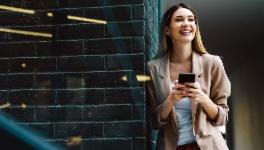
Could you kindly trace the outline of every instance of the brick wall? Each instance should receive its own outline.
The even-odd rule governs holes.
[[[145,33],[144,38],[145,36],[146,50],[146,56],[147,60],[151,59],[156,55],[158,48],[159,39],[158,38],[159,27],[158,22],[159,22],[158,17],[159,6],[158,1],[160,0],[146,0],[144,1],[145,11],[145,20],[144,18],[145,24]]]
[[[160,0],[146,0],[144,1],[145,17],[144,21],[145,23],[145,33],[144,37],[145,41],[145,50],[146,62],[156,56],[155,55],[158,49],[158,25],[158,16],[159,6],[158,1]],[[147,145],[148,149],[154,150],[155,148],[156,143],[157,131],[152,130],[148,127],[148,123],[147,125]],[[148,110],[144,111],[147,112],[147,111]]]
[[[145,94],[144,83],[136,81],[136,75],[145,73],[145,63],[157,49],[157,31],[158,19],[157,0],[44,0],[2,0],[0,4],[10,6],[35,10],[35,14],[33,15],[0,10],[0,28],[7,28],[30,31],[51,33],[53,38],[36,37],[3,32],[0,33],[0,105],[9,102],[11,106],[2,110],[14,117],[17,123],[34,129],[45,135],[45,140],[62,144],[68,149],[84,150],[89,148],[99,150],[104,148],[119,150],[141,150],[146,149]],[[68,20],[66,15],[71,15],[90,18],[106,20],[107,25]],[[81,142],[73,141],[74,137],[82,138]],[[48,12],[53,13],[53,17],[46,16]]]

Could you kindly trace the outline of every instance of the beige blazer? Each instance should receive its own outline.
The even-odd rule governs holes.
[[[218,114],[216,120],[210,120],[207,114],[200,104],[192,102],[193,133],[198,144],[202,150],[228,150],[226,143],[219,130],[217,127],[226,124],[228,117],[228,110],[227,99],[230,95],[231,89],[231,85],[229,80],[224,69],[223,63],[219,57],[214,55],[206,54],[201,55],[193,51],[192,58],[192,72],[196,74],[196,81],[200,83],[201,88],[210,98],[218,107]],[[163,103],[169,95],[170,89],[169,58],[168,54],[159,58],[152,60],[148,62],[148,72],[152,79],[147,84],[147,98],[148,112],[150,120],[150,126],[154,129],[159,129],[159,135],[157,141],[156,150],[176,150],[178,137],[177,122],[176,117],[176,113],[173,109],[169,116],[166,120],[161,120],[159,112],[160,108],[163,107]]]

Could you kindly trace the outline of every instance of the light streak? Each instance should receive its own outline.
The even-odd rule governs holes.
[[[19,30],[12,29],[0,28],[0,32],[4,32],[13,33],[25,35],[35,36],[44,37],[52,38],[52,34],[48,33],[36,32],[29,31]]]
[[[11,11],[22,13],[31,14],[35,14],[35,11],[33,10],[20,8],[7,6],[3,5],[0,5],[0,9]]]
[[[69,15],[66,17],[70,20],[74,20],[88,22],[96,23],[101,24],[106,24],[108,23],[104,20],[94,19],[81,17]]]

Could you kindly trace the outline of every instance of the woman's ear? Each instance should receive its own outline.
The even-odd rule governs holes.
[[[170,31],[167,25],[165,28],[165,34],[169,36],[170,35]]]

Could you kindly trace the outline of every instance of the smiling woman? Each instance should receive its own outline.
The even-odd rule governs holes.
[[[221,59],[217,56],[211,55],[207,53],[203,45],[199,29],[197,17],[192,9],[185,4],[181,3],[173,6],[164,14],[162,22],[160,37],[161,37],[159,53],[155,59],[148,62],[148,70],[152,80],[148,81],[148,98],[147,100],[149,109],[150,126],[154,129],[159,130],[160,133],[157,140],[156,150],[186,150],[190,149],[195,150],[212,150],[216,149],[227,150],[228,148],[217,126],[226,124],[228,116],[228,110],[227,99],[230,95],[230,82],[227,76]],[[195,74],[195,83],[188,82],[179,83],[178,78],[180,73],[191,73]]]

